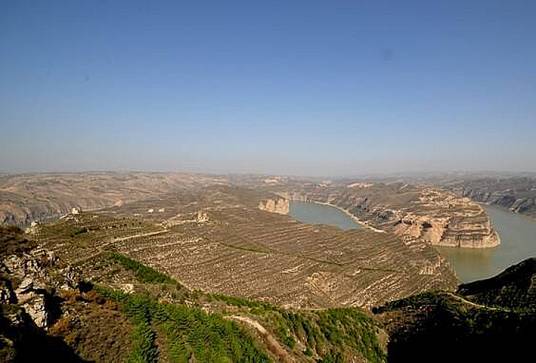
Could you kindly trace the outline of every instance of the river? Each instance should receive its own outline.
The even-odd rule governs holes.
[[[527,258],[536,256],[536,220],[495,207],[489,206],[484,206],[491,219],[492,225],[499,234],[501,239],[501,244],[496,248],[476,249],[437,247],[438,251],[449,260],[459,278],[463,282],[468,282],[493,276],[502,271],[506,268]],[[299,221],[311,224],[323,224],[336,226],[344,230],[362,228],[356,221],[340,210],[332,206],[308,202],[291,201],[289,215]]]
[[[498,233],[501,239],[501,244],[495,248],[477,249],[466,249],[442,247],[438,249],[449,261],[462,282],[468,282],[493,276],[501,272],[508,267],[527,258],[536,256],[536,220],[495,207],[483,205],[487,212],[491,220],[493,226]]]
[[[362,228],[358,223],[353,220],[350,216],[337,208],[327,205],[309,202],[291,201],[290,206],[289,215],[300,222],[311,224],[324,224],[338,227],[344,230]]]

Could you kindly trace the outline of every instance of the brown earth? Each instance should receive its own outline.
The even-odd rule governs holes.
[[[186,203],[183,196],[170,196],[164,199],[130,203],[97,212],[70,216],[58,222],[40,227],[36,235],[42,245],[70,263],[81,264],[103,251],[112,248],[172,276],[189,288],[268,301],[283,306],[318,308],[322,307],[353,306],[367,307],[429,289],[440,288],[453,289],[456,285],[456,278],[448,265],[436,251],[425,243],[406,244],[393,233],[378,233],[368,229],[344,231],[334,227],[305,225],[297,222],[288,216],[259,210],[258,205],[267,195],[243,188],[220,186],[207,188],[191,203]],[[150,212],[149,209],[166,211],[160,213]],[[88,231],[72,236],[74,231]],[[71,245],[66,244],[66,239],[72,241]]]
[[[275,192],[288,199],[313,201],[330,204],[340,208],[371,227],[393,233],[403,238],[406,243],[413,243],[419,239],[433,245],[470,248],[484,248],[497,246],[500,242],[498,235],[492,228],[489,217],[481,206],[467,198],[460,197],[450,192],[432,187],[411,185],[403,183],[363,183],[333,184],[289,181],[267,186],[258,183],[260,188]]]

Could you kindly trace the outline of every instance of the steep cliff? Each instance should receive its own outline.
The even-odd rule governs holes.
[[[482,178],[451,181],[445,186],[459,195],[470,198],[475,201],[497,206],[509,209],[513,212],[522,214],[536,218],[536,178],[524,177],[512,177],[508,178]]]
[[[289,213],[290,203],[288,199],[284,198],[275,198],[273,199],[266,199],[259,202],[259,209],[274,213],[282,214],[285,215]]]
[[[325,187],[318,185],[304,187],[296,186],[282,194],[290,199],[317,201],[334,205],[348,212],[374,228],[392,232],[404,238],[408,243],[418,239],[425,241],[433,245],[469,248],[483,248],[497,246],[500,242],[498,235],[493,229],[485,210],[468,198],[459,197],[452,193],[440,189],[397,183],[391,184],[375,183],[353,183],[346,186]]]

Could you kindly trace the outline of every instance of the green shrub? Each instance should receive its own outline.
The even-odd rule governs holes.
[[[113,260],[117,262],[125,268],[129,270],[133,271],[136,277],[140,282],[149,283],[171,283],[177,284],[177,282],[168,276],[153,269],[141,263],[123,255],[119,253],[113,252],[109,255]]]
[[[80,227],[82,228],[77,228],[72,232],[70,236],[73,237],[77,236],[81,234],[87,233],[88,231],[89,230],[85,227]]]
[[[133,363],[152,362],[158,362],[158,352],[155,343],[155,334],[148,321],[141,320],[136,324],[132,335],[133,345],[133,349],[128,360],[128,361]]]
[[[101,287],[97,290],[109,299],[113,299],[121,304],[123,310],[135,325],[133,336],[133,350],[131,356],[131,362],[153,362],[158,356],[158,352],[154,343],[155,339],[155,334],[151,326],[158,327],[158,332],[163,332],[169,357],[176,362],[187,362],[193,356],[198,362],[269,362],[269,357],[257,347],[254,339],[234,322],[226,319],[221,314],[209,314],[196,307],[189,307],[185,305],[165,304],[159,303],[148,295],[133,294],[129,295]]]
[[[352,354],[357,351],[370,362],[385,362],[385,353],[382,349],[377,339],[376,332],[377,328],[373,320],[358,309],[347,308],[312,311],[299,311],[295,312],[282,310],[274,310],[268,313],[264,317],[273,328],[279,340],[292,349],[295,345],[295,336],[306,344],[305,355],[312,356],[315,351],[321,358],[323,362],[342,362],[345,352]]]
[[[270,304],[265,302],[252,300],[244,298],[219,294],[208,294],[209,299],[212,300],[221,301],[227,304],[227,305],[231,305],[239,307],[247,307],[251,308],[256,309],[257,313],[261,314],[265,310],[272,310],[277,308]]]

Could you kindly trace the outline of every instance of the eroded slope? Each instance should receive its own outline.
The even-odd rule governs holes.
[[[281,306],[304,307],[370,306],[432,288],[454,289],[457,280],[450,268],[433,248],[423,243],[407,244],[393,233],[379,233],[369,230],[343,231],[333,227],[307,225],[296,222],[287,216],[258,210],[259,201],[267,195],[243,188],[225,187],[206,188],[195,204],[184,204],[170,196],[164,199],[128,204],[95,214],[74,215],[59,222],[41,228],[37,236],[43,245],[72,262],[81,262],[106,249],[113,248],[172,276],[190,288],[269,301]],[[65,239],[74,241],[71,245],[66,244]]]
[[[435,188],[398,183],[387,184],[383,183],[359,182],[344,184],[301,182],[286,181],[268,186],[264,185],[264,189],[272,190],[289,199],[306,200],[332,204],[346,211],[368,225],[401,236],[408,244],[419,240],[435,245],[456,247],[477,248],[494,247],[501,242],[492,227],[488,216],[482,207],[468,199],[459,197],[449,192]]]

